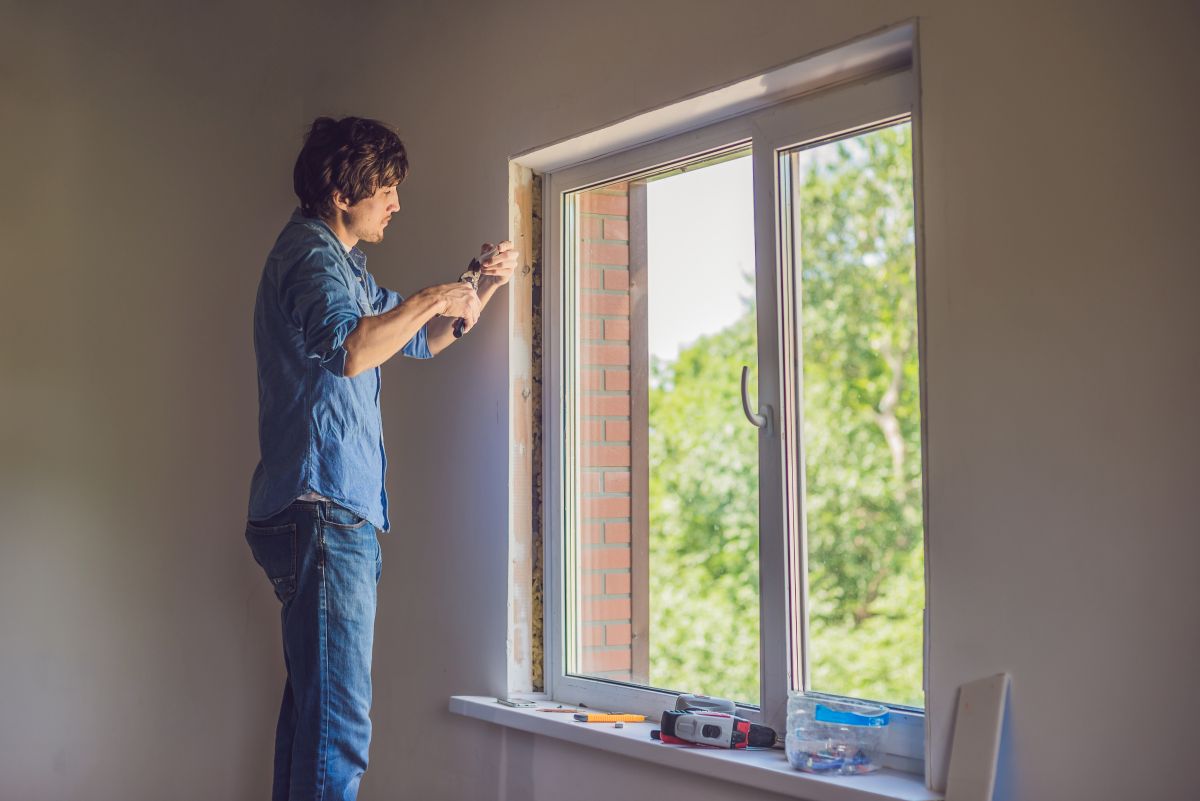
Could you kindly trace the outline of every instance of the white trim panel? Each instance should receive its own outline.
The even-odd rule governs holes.
[[[795,97],[872,74],[877,74],[911,66],[915,33],[915,23],[907,22],[748,78],[634,115],[611,125],[513,156],[512,160],[537,172],[550,172],[700,128],[719,121],[751,113]]]

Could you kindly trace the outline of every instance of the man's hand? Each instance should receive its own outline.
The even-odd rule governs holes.
[[[520,254],[514,249],[511,241],[506,240],[495,246],[496,252],[492,257],[481,261],[481,275],[497,287],[508,283],[512,276]],[[493,245],[489,243],[483,243],[481,250],[481,255],[492,249]]]
[[[466,322],[464,330],[470,330],[478,320],[482,309],[482,305],[476,290],[467,283],[462,281],[430,287],[428,291],[435,294],[439,302],[441,316],[455,319],[462,318]]]
[[[465,320],[464,333],[475,325],[483,308],[500,287],[509,282],[515,269],[519,253],[513,249],[512,242],[506,240],[495,246],[493,255],[486,259],[480,258],[480,279],[477,293],[467,284],[462,282],[431,287],[424,291],[437,298],[438,318],[428,323],[428,340],[430,351],[436,355],[458,340],[453,334],[454,320],[461,318]],[[481,257],[494,248],[489,242],[481,247]]]

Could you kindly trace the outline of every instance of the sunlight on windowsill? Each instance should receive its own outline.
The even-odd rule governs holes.
[[[772,792],[819,801],[940,801],[944,797],[926,788],[920,776],[887,769],[864,776],[836,777],[819,776],[793,770],[780,749],[732,750],[668,745],[652,740],[648,734],[657,725],[649,722],[628,724],[619,729],[607,724],[587,724],[574,721],[570,715],[542,714],[535,709],[519,709],[502,706],[492,697],[452,696],[449,706],[451,712],[490,723],[687,771],[691,773]]]

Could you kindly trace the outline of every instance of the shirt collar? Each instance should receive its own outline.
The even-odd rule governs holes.
[[[300,209],[295,208],[288,223],[303,225],[317,233],[349,257],[352,264],[359,270],[365,269],[366,259],[366,254],[356,246],[347,249],[325,221],[321,219],[304,215]]]

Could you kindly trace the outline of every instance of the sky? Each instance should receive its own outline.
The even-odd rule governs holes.
[[[674,361],[680,349],[702,335],[723,329],[740,317],[754,291],[753,189],[750,157],[748,156],[651,182],[647,185],[648,313],[648,337],[651,356]]]

